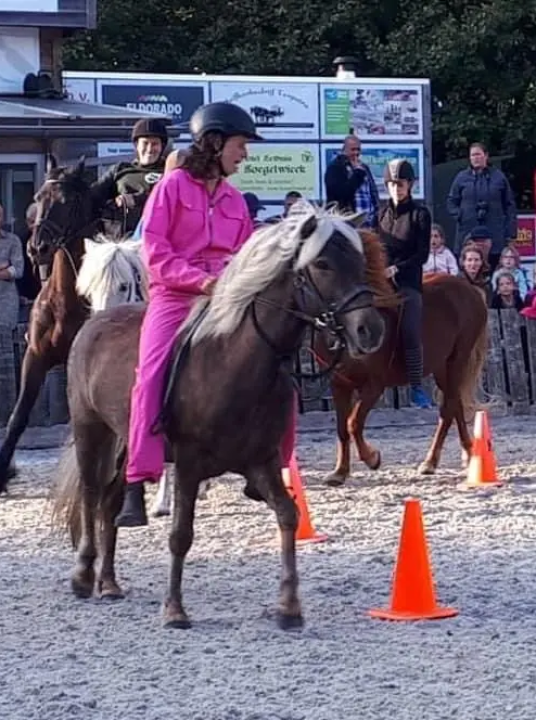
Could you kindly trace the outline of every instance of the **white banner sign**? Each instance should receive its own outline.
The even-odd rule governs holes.
[[[241,81],[237,82],[223,82],[215,81],[210,84],[212,101],[227,101],[237,104],[252,115],[260,136],[269,139],[302,140],[317,139],[319,134],[318,121],[318,91],[316,83],[286,83]]]
[[[43,13],[48,12],[58,13],[58,0],[23,0],[23,2],[17,2],[14,0],[0,0],[0,12],[39,12]]]

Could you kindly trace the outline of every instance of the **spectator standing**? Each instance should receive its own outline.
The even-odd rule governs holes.
[[[26,222],[27,230],[21,239],[23,249],[24,269],[22,278],[16,281],[17,288],[20,296],[21,306],[29,306],[36,298],[41,288],[41,284],[31,259],[32,255],[32,247],[30,242],[33,232],[37,214],[37,205],[33,203],[28,206],[26,213]],[[28,309],[25,313],[28,314]]]
[[[469,167],[459,172],[454,179],[447,200],[447,210],[456,220],[457,229],[455,251],[459,255],[465,237],[477,226],[484,226],[488,228],[491,242],[489,255],[487,260],[492,272],[496,267],[501,253],[505,246],[517,237],[517,214],[512,190],[506,177],[502,171],[489,165],[488,153],[483,143],[474,143],[470,146]]]
[[[3,208],[0,204],[0,305],[1,309],[0,316],[0,324],[15,328],[19,317],[19,295],[15,281],[23,277],[24,269],[24,260],[21,240],[16,235],[3,229],[4,215]]]
[[[378,229],[379,197],[378,190],[372,173],[367,165],[361,161],[362,148],[359,140],[355,135],[350,135],[345,138],[342,152],[329,164],[325,174],[325,182],[327,203],[337,203],[341,211],[351,212],[367,215],[361,227]]]

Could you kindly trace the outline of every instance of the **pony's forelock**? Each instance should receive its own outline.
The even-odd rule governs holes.
[[[136,275],[141,279],[142,291],[146,294],[147,276],[145,267],[141,254],[141,245],[138,241],[126,240],[117,241],[110,240],[107,236],[100,234],[93,239],[85,239],[86,252],[77,278],[76,287],[78,294],[89,299],[93,307],[104,307],[107,298],[119,294],[121,285],[125,284],[132,284]]]

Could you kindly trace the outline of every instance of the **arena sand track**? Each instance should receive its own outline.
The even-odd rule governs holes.
[[[299,435],[299,458],[317,528],[329,533],[331,542],[299,549],[299,566],[306,625],[301,633],[284,634],[273,621],[279,570],[278,542],[272,513],[241,496],[242,483],[228,478],[217,483],[198,510],[195,541],[185,575],[185,599],[195,625],[190,631],[163,630],[160,623],[160,606],[167,582],[167,520],[152,521],[150,529],[123,531],[119,546],[119,577],[129,592],[126,600],[113,604],[74,600],[67,585],[73,559],[67,540],[51,534],[46,495],[56,467],[56,450],[21,451],[17,458],[22,474],[9,499],[0,500],[0,717],[9,720],[118,719],[143,720],[429,720],[532,720],[536,715],[536,531],[534,419],[493,419],[493,431],[502,476],[511,482],[500,491],[463,493],[456,489],[459,452],[455,439],[450,437],[441,475],[425,480],[414,473],[433,431],[431,425],[373,427],[369,434],[383,449],[384,465],[377,474],[358,466],[345,489],[324,489],[320,479],[332,466],[334,434],[324,423]],[[387,603],[404,497],[421,497],[440,601],[460,608],[459,618],[427,623],[395,624],[367,619],[365,610]],[[412,422],[399,413],[398,422]]]

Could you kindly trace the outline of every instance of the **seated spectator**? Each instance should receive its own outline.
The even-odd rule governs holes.
[[[465,238],[462,251],[466,244],[476,244],[481,248],[486,266],[489,267],[489,262],[488,262],[490,250],[492,245],[491,234],[488,228],[483,225],[477,225]]]
[[[507,270],[513,277],[518,291],[522,301],[524,301],[529,290],[529,286],[527,276],[520,266],[520,258],[516,249],[510,246],[505,248],[501,252],[497,270],[493,273],[491,281],[493,291],[497,292],[497,282],[502,270]]]
[[[499,271],[497,278],[497,289],[493,294],[491,305],[492,309],[515,309],[519,311],[523,308],[523,302],[517,289],[514,275],[509,271],[504,269]]]
[[[303,197],[301,193],[297,191],[289,191],[286,195],[284,201],[284,212],[280,215],[276,215],[266,218],[264,222],[267,224],[274,224],[279,222],[283,219],[287,217],[293,205],[299,200]]]
[[[446,246],[446,241],[444,232],[441,226],[437,224],[433,224],[431,229],[430,248],[430,253],[427,261],[423,266],[423,273],[432,273],[457,275],[459,269],[454,254]]]
[[[242,194],[248,208],[249,214],[254,227],[256,229],[264,223],[257,217],[259,211],[267,209],[261,203],[258,197],[255,193],[250,192],[246,192]]]
[[[481,292],[484,301],[488,307],[491,300],[491,288],[488,273],[488,267],[484,257],[484,252],[482,248],[479,244],[474,243],[464,245],[460,258],[460,276],[464,278]]]

